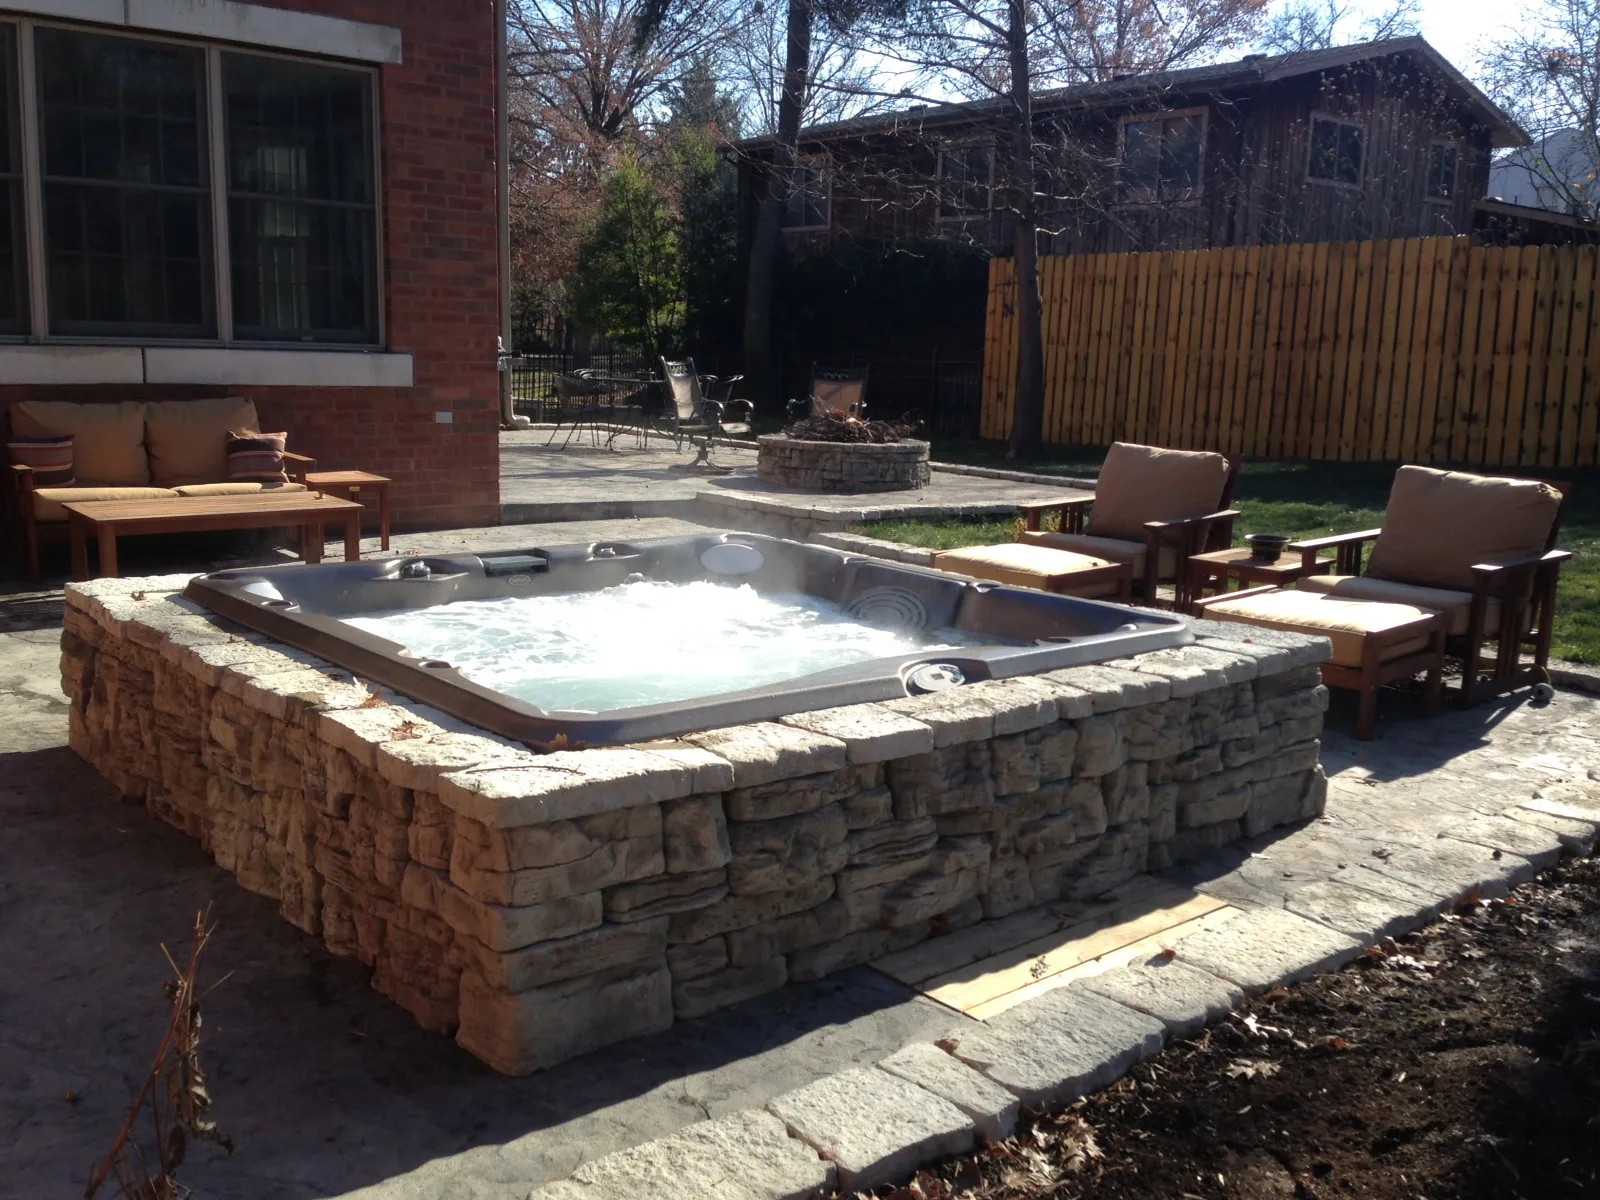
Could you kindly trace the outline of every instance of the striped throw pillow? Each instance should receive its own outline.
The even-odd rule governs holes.
[[[230,479],[236,481],[249,481],[287,483],[288,479],[284,466],[287,433],[261,433],[250,432],[241,434],[229,433],[227,437],[227,451]]]
[[[12,437],[6,445],[12,463],[33,468],[33,480],[36,487],[70,487],[75,485],[73,454],[74,436],[67,435],[43,437]]]

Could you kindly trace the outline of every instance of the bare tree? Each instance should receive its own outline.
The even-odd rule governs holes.
[[[1592,220],[1600,218],[1600,12],[1598,0],[1535,0],[1484,57],[1481,65],[1493,96],[1532,135],[1534,147],[1509,154],[1496,169],[1506,176],[1524,175],[1533,200],[1540,205]]]
[[[1275,54],[1301,53],[1349,43],[1382,40],[1418,34],[1421,0],[1396,0],[1387,8],[1362,16],[1363,7],[1349,0],[1295,0],[1270,16],[1265,23],[1258,45],[1261,50]]]
[[[847,119],[880,108],[889,101],[877,84],[875,63],[838,27],[824,20],[813,28],[801,119],[804,126]],[[742,94],[743,133],[753,136],[770,135],[778,129],[787,36],[788,10],[786,5],[761,6],[742,24],[734,38],[728,71]]]
[[[1125,74],[1149,74],[1212,59],[1224,51],[1248,44],[1256,34],[1267,0],[1099,0],[1062,5],[1057,19],[1044,23],[1040,31],[1049,45],[1048,65],[1054,82],[1106,80]]]

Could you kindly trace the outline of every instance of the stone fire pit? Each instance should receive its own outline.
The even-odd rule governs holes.
[[[815,979],[951,931],[1038,905],[1093,898],[1133,877],[1321,812],[1326,792],[1318,744],[1327,697],[1316,663],[1327,656],[1326,640],[1197,621],[1195,645],[880,703],[807,713],[640,745],[535,753],[391,693],[371,693],[344,671],[200,611],[177,595],[189,577],[102,580],[68,587],[61,659],[73,750],[152,814],[193,836],[242,886],[276,900],[286,921],[371,968],[373,987],[501,1072],[526,1073],[798,981]]]
[[[929,442],[909,438],[886,444],[851,443],[805,440],[782,434],[764,435],[758,439],[758,475],[762,481],[779,486],[810,490],[853,493],[910,490],[925,487],[930,480]]]

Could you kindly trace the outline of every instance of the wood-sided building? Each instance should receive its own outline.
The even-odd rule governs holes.
[[[1159,250],[1465,234],[1474,231],[1475,203],[1485,192],[1493,150],[1528,144],[1516,123],[1419,36],[1282,56],[1251,55],[1235,62],[1067,87],[1039,94],[1035,106],[1035,156],[1043,192],[1040,252],[1061,254]],[[1010,253],[1010,231],[1004,208],[1006,104],[996,100],[909,109],[804,129],[782,223],[790,252],[802,255],[846,239],[898,242],[937,238],[961,239],[993,253]],[[771,138],[738,143],[744,221],[754,222],[756,165],[774,154]]]

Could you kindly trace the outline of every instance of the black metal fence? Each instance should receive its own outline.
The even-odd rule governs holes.
[[[514,412],[538,421],[554,418],[556,376],[586,368],[601,375],[649,378],[659,375],[659,362],[642,350],[583,333],[557,311],[545,309],[535,312],[523,311],[515,325],[514,352],[506,361],[510,375]]]

